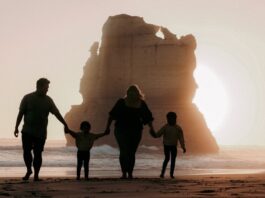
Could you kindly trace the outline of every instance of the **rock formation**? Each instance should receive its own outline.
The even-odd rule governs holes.
[[[169,111],[175,111],[178,115],[178,121],[184,131],[187,149],[191,153],[213,153],[218,151],[218,147],[215,140],[208,128],[203,116],[192,102],[197,86],[193,76],[193,73],[196,66],[196,61],[194,53],[196,46],[195,38],[191,35],[189,35],[178,38],[166,28],[151,24],[147,24],[141,17],[125,15],[110,16],[104,25],[101,43],[95,42],[90,49],[91,55],[84,67],[84,72],[80,84],[80,92],[83,98],[83,103],[79,105],[73,105],[70,111],[66,114],[65,118],[69,124],[70,127],[78,131],[80,122],[84,120],[90,120],[92,127],[92,131],[99,132],[104,131],[108,117],[108,113],[118,99],[124,96],[129,85],[137,83],[145,94],[147,103],[152,112],[155,119],[154,124],[157,130],[166,122],[165,114]],[[146,145],[161,145],[161,140],[153,139],[146,130],[140,143]],[[116,146],[112,131],[111,135],[105,137],[97,141],[96,144],[107,144]],[[155,35],[159,30],[163,33],[164,39]],[[68,144],[72,142],[71,138],[67,136]]]

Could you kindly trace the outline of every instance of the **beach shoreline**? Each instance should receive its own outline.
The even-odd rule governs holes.
[[[19,177],[0,178],[0,196],[27,197],[97,197],[101,198],[106,197],[150,197],[154,198],[159,197],[206,197],[210,196],[215,197],[265,197],[265,173],[261,174],[239,174],[196,175],[178,176],[174,179],[166,178],[162,179],[155,177],[137,177],[131,180],[123,180],[116,177],[105,177],[101,178],[97,177],[91,177],[89,181],[81,180],[76,182],[75,177],[43,177],[41,182],[34,182],[32,178],[28,181],[22,181]]]
[[[265,169],[184,169],[178,170],[180,169],[175,169],[175,175],[180,177],[191,176],[203,176],[226,175],[234,175],[265,174]],[[47,178],[57,177],[62,178],[71,178],[76,176],[76,167],[75,166],[71,167],[42,167],[40,171],[40,177]],[[26,167],[0,167],[0,179],[9,178],[19,178],[23,176],[26,172]],[[121,176],[121,172],[118,167],[117,169],[106,170],[90,168],[89,173],[90,177],[99,178],[118,178]],[[154,168],[152,169],[146,169],[140,170],[138,169],[134,170],[134,174],[137,178],[139,176],[141,177],[143,176],[147,178],[155,178],[159,177],[160,173],[160,168]],[[85,173],[82,167],[81,176]],[[165,175],[169,175],[169,170],[167,170]]]
[[[33,182],[33,174],[29,181],[22,181],[21,177],[25,176],[26,168],[23,161],[23,154],[20,146],[8,146],[2,145],[0,160],[0,197],[100,197],[115,197],[119,198],[142,197],[154,198],[159,197],[237,197],[265,197],[265,169],[264,154],[265,149],[244,147],[221,147],[220,152],[214,155],[192,156],[187,155],[178,157],[176,162],[175,173],[175,179],[169,179],[169,165],[164,179],[160,179],[159,176],[163,159],[163,154],[155,147],[140,147],[137,157],[133,180],[123,180],[119,179],[121,175],[119,160],[118,150],[105,145],[93,148],[91,152],[90,170],[89,174],[90,178],[88,182],[84,180],[76,181],[76,149],[72,147],[68,148],[60,147],[46,147],[43,158],[43,165],[40,172],[40,178],[44,180],[40,182]],[[84,171],[82,167],[81,178],[83,178]]]

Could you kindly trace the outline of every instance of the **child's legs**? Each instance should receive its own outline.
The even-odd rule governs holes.
[[[165,171],[169,160],[170,158],[170,151],[169,146],[165,145],[164,146],[164,154],[165,158],[162,166],[161,176],[164,176]]]
[[[90,151],[85,151],[84,154],[84,166],[85,178],[88,179],[89,173],[89,165],[90,155]]]
[[[174,175],[175,163],[177,155],[177,150],[176,146],[172,146],[170,147],[171,161],[170,176],[173,176]]]
[[[81,151],[77,151],[77,178],[80,178],[80,174],[82,166],[83,160],[83,153]]]

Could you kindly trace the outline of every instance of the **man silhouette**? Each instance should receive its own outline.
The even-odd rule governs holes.
[[[47,135],[48,116],[50,112],[55,115],[58,120],[67,128],[68,127],[65,121],[51,98],[47,94],[49,86],[50,81],[45,78],[40,78],[36,84],[36,91],[28,94],[24,96],[21,102],[18,115],[17,116],[16,124],[14,134],[17,138],[19,132],[18,128],[24,115],[24,124],[21,132],[22,136],[23,156],[27,171],[25,175],[22,179],[27,181],[32,173],[31,165],[33,160],[34,174],[34,181],[39,181],[39,173],[42,163],[42,153],[45,143]],[[34,160],[31,152],[33,149]]]

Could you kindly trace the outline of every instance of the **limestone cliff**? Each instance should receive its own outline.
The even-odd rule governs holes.
[[[78,130],[80,121],[89,120],[92,125],[92,131],[100,132],[105,129],[109,111],[118,99],[124,96],[129,85],[137,83],[145,94],[147,103],[152,112],[155,119],[154,123],[156,130],[166,122],[165,116],[168,111],[175,111],[178,115],[178,121],[184,131],[187,149],[191,153],[211,153],[219,151],[215,140],[208,128],[203,116],[192,102],[197,86],[193,76],[193,73],[196,66],[196,59],[194,53],[196,46],[195,38],[191,35],[189,35],[178,38],[166,28],[151,24],[148,24],[140,17],[124,15],[111,16],[104,25],[103,30],[101,44],[97,42],[92,45],[90,57],[84,67],[84,72],[80,84],[80,92],[83,98],[83,103],[79,105],[73,105],[70,111],[66,114],[65,118],[69,124],[70,128]],[[161,145],[161,140],[153,139],[146,130],[141,143],[147,145]],[[112,131],[112,134],[99,140],[95,144],[105,144],[116,145]],[[163,32],[164,39],[156,36],[157,31]],[[72,141],[67,135],[68,143]]]

